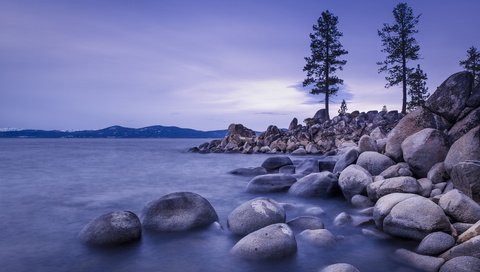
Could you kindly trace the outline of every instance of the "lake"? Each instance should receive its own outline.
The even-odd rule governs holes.
[[[377,240],[363,236],[360,227],[347,226],[333,227],[333,218],[341,212],[346,211],[354,215],[357,211],[339,197],[327,199],[318,198],[306,199],[279,193],[261,195],[246,193],[245,189],[250,178],[230,175],[228,171],[241,167],[259,166],[269,155],[213,154],[187,153],[187,149],[207,141],[203,139],[0,139],[0,266],[2,271],[237,271],[317,271],[323,266],[338,262],[349,262],[362,271],[416,271],[402,266],[392,260],[391,255],[396,248],[403,247],[410,249],[415,245],[410,242],[397,240]],[[321,207],[326,213],[321,216],[326,226],[333,234],[345,236],[331,249],[316,248],[297,238],[299,252],[290,258],[272,261],[246,261],[230,256],[229,251],[240,238],[231,234],[226,228],[226,220],[229,213],[240,204],[257,196],[268,196],[280,202],[293,204],[296,208],[287,209],[287,220],[304,213],[311,207]],[[104,213],[120,210],[129,210],[139,215],[145,204],[166,194],[179,191],[189,191],[197,193],[209,200],[218,213],[223,230],[213,227],[188,232],[162,233],[143,232],[140,243],[112,248],[92,248],[81,243],[77,237],[78,232],[92,219]]]

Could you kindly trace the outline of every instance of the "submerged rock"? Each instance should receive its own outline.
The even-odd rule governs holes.
[[[233,210],[228,216],[227,225],[231,232],[240,235],[245,235],[252,232],[269,225],[277,223],[285,223],[285,212],[282,206],[274,200],[267,198],[261,197],[253,199],[242,204]]]
[[[444,259],[430,256],[421,255],[405,249],[397,249],[395,252],[396,261],[403,264],[406,264],[422,271],[433,272],[438,271],[445,261]]]
[[[336,242],[335,237],[331,232],[325,229],[318,229],[310,230],[312,229],[309,229],[302,231],[299,235],[301,238],[307,241],[311,244],[320,247],[331,247],[335,246]]]
[[[274,156],[276,157],[271,157],[266,159],[262,164],[261,166],[267,170],[268,171],[272,171],[278,169],[283,166],[289,165],[293,165],[293,163],[289,157],[287,156]]]
[[[299,216],[287,222],[287,223],[293,230],[298,231],[302,231],[308,229],[323,229],[324,225],[322,219],[318,217],[314,216]]]
[[[85,226],[79,233],[79,238],[84,242],[88,244],[100,246],[107,246],[128,243],[139,240],[141,236],[141,224],[139,219],[133,212],[127,211],[120,211],[116,212],[111,212],[100,216],[94,219]]]
[[[182,231],[207,226],[216,221],[218,221],[218,216],[215,210],[207,200],[198,194],[190,192],[176,192],[164,196],[147,204],[143,209],[141,217],[142,223],[145,228],[157,231]]]
[[[247,192],[255,193],[264,192],[270,192],[283,191],[288,189],[296,182],[296,178],[291,175],[283,174],[269,174],[265,175],[255,176],[247,185]]]
[[[265,259],[277,259],[286,257],[295,254],[297,250],[297,244],[292,231],[286,224],[273,224],[251,233],[243,238],[235,244],[231,251],[231,253],[235,256],[247,259],[254,259],[258,260]]]
[[[345,263],[336,263],[338,264],[333,264],[325,267],[320,270],[320,272],[360,272],[357,268],[352,265]]]
[[[265,168],[261,167],[251,167],[249,168],[238,168],[231,171],[229,173],[234,175],[247,176],[255,176],[268,174]]]

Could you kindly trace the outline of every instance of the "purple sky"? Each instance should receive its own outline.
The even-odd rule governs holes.
[[[309,55],[309,41],[308,34],[322,11],[328,9],[339,17],[339,29],[345,34],[341,41],[349,53],[344,71],[338,75],[345,80],[344,89],[331,106],[331,114],[335,116],[342,98],[347,98],[349,110],[380,110],[384,104],[391,110],[401,108],[401,92],[399,87],[384,89],[384,74],[378,74],[376,62],[384,58],[376,31],[386,22],[392,23],[392,9],[399,1],[372,0],[288,1],[178,1],[0,1],[0,128],[76,129],[97,129],[113,125],[140,127],[159,124],[194,128],[204,130],[223,129],[235,121],[257,130],[263,130],[271,123],[285,128],[294,116],[302,120],[313,115],[323,104],[316,103],[324,97],[311,95],[297,87],[304,77],[304,57]],[[480,48],[480,31],[478,20],[480,0],[423,0],[419,1],[407,1],[416,14],[422,14],[417,37],[420,44],[422,58],[419,62],[429,77],[428,85],[432,92],[448,75],[461,70],[457,62],[465,57],[467,48],[473,45]]]

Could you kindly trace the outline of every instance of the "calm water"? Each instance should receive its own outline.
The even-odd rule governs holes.
[[[98,249],[85,246],[79,242],[76,236],[79,230],[89,221],[100,214],[117,210],[129,210],[139,214],[146,203],[163,195],[178,191],[192,191],[200,194],[209,200],[217,211],[222,225],[226,227],[226,218],[232,210],[243,202],[258,196],[243,192],[250,178],[228,175],[228,171],[238,167],[259,166],[266,155],[212,154],[205,155],[186,153],[187,148],[204,142],[204,140],[152,139],[148,140],[130,139],[0,139],[0,270],[7,271],[318,271],[320,267],[337,262],[349,262],[363,271],[414,271],[401,267],[390,259],[391,253],[398,247],[412,248],[413,244],[397,241],[376,241],[362,236],[360,228],[332,226],[333,217],[343,211],[355,213],[342,199],[301,199],[281,193],[267,195],[279,201],[295,204],[296,208],[286,210],[288,219],[305,213],[306,208],[320,206],[327,212],[323,217],[326,226],[333,234],[346,236],[334,249],[313,248],[298,238],[298,253],[291,258],[269,262],[255,262],[239,260],[229,255],[229,251],[238,239],[227,231],[222,231],[213,227],[198,231],[169,234],[144,233],[141,242],[133,245],[110,249]]]

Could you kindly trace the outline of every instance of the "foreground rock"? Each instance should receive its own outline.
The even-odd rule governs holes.
[[[141,236],[141,224],[139,218],[133,213],[129,211],[120,211],[118,212],[111,212],[100,216],[91,221],[80,231],[79,238],[85,243],[98,246],[106,246],[115,245],[133,242],[139,240]]]
[[[357,164],[365,169],[373,176],[379,175],[381,173],[389,167],[395,164],[393,160],[386,156],[382,154],[375,152],[371,151],[367,151],[360,154],[357,160]]]
[[[480,161],[464,161],[466,162],[461,162],[453,166],[451,173],[452,181],[455,188],[461,191],[466,195],[471,198],[478,203],[480,203]]]
[[[450,232],[450,224],[448,219],[441,208],[429,199],[420,196],[416,196],[402,201],[395,205],[390,212],[385,218],[383,222],[383,230],[388,234],[395,236],[417,240],[422,240],[424,237],[433,232],[438,231]]]
[[[227,224],[228,228],[234,233],[240,235],[245,235],[252,232],[272,224],[285,222],[285,212],[282,206],[272,199],[260,197],[246,202],[242,204],[232,211],[228,217]]]
[[[353,196],[359,194],[363,194],[366,192],[366,188],[372,181],[372,177],[370,173],[366,170],[360,166],[356,165],[349,165],[346,169],[342,171],[339,177],[339,185],[345,198],[350,201]]]
[[[373,213],[373,217],[376,225],[378,229],[383,230],[383,222],[386,216],[388,215],[395,205],[407,199],[418,196],[414,194],[398,193],[393,193],[388,195],[384,196],[377,201],[374,207]]]
[[[435,232],[428,235],[422,240],[417,249],[417,253],[425,255],[438,255],[443,252],[455,245],[455,239],[450,235],[443,232]]]
[[[247,185],[247,192],[253,193],[268,192],[272,192],[283,191],[288,189],[296,182],[296,178],[291,175],[283,174],[269,174],[265,175],[255,176]]]
[[[196,193],[188,192],[176,192],[164,196],[147,204],[143,209],[141,218],[143,226],[148,229],[159,231],[182,231],[207,226],[216,221],[218,221],[218,216],[211,204],[204,198]]]
[[[397,261],[402,264],[406,264],[422,271],[433,272],[438,271],[445,261],[444,259],[430,256],[421,255],[410,251],[405,249],[399,249],[395,251],[396,262]]]
[[[342,172],[345,168],[352,164],[354,164],[357,160],[360,153],[359,153],[358,149],[354,148],[352,148],[340,157],[338,161],[336,163],[334,168],[333,173],[338,173]]]
[[[445,194],[441,197],[439,201],[439,205],[445,212],[447,214],[452,217],[456,220],[460,222],[469,223],[475,223],[480,220],[480,205],[475,202],[471,199],[456,189],[454,189]]]
[[[368,189],[368,194],[371,199],[375,200],[389,194],[394,193],[411,193],[418,194],[422,191],[422,187],[416,179],[411,177],[396,177],[371,183]]]
[[[271,157],[266,159],[262,164],[261,166],[267,170],[267,171],[271,171],[276,170],[283,166],[289,165],[293,165],[293,163],[289,157],[287,156],[274,156],[276,157]]]
[[[461,257],[456,257],[444,263],[445,264],[441,267],[440,272],[480,272],[480,259],[478,258],[473,257],[469,256],[459,256]]]
[[[235,256],[248,259],[254,259],[258,260],[265,259],[274,259],[283,258],[295,254],[297,250],[297,244],[292,231],[286,224],[273,224],[251,233],[243,238],[232,248],[231,253]]]
[[[329,172],[326,171],[318,173],[312,173],[300,179],[289,188],[289,193],[299,196],[307,197],[322,196],[326,196],[333,195],[339,191],[338,182],[337,176]]]
[[[299,235],[301,238],[307,241],[311,244],[318,247],[331,247],[335,246],[336,242],[335,237],[331,232],[325,229],[318,229],[310,230],[312,229],[309,229],[302,231]]]
[[[357,268],[352,265],[345,263],[336,263],[338,264],[334,264],[327,266],[320,270],[320,272],[360,272]]]
[[[456,257],[465,256],[471,256],[476,258],[480,258],[480,236],[477,236],[473,238],[448,250],[447,252],[443,253],[440,257],[445,258],[443,259],[449,260]]]
[[[431,128],[427,128],[413,134],[406,138],[401,144],[403,155],[403,159],[407,162],[414,174],[418,177],[427,177],[427,173],[433,165],[444,160],[449,148],[449,145],[446,137],[441,131]]]

